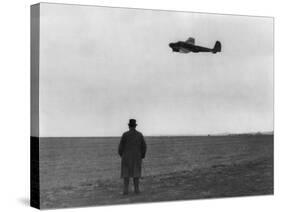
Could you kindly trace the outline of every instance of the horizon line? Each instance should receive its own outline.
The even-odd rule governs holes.
[[[255,132],[250,132],[232,133],[218,133],[210,134],[212,133],[200,134],[177,134],[179,135],[172,134],[168,134],[148,135],[144,135],[144,137],[175,137],[194,136],[226,136],[245,135],[257,135],[255,134],[262,135],[274,135],[274,131],[257,131]],[[30,137],[49,138],[107,138],[120,137],[123,135],[119,134],[121,135],[117,135],[99,136],[93,136],[95,135],[89,136],[31,136],[30,134]]]

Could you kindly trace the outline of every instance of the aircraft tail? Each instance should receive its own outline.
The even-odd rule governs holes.
[[[215,45],[212,51],[214,53],[221,52],[221,43],[218,41],[216,41]]]

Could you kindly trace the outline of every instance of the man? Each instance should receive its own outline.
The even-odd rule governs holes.
[[[146,151],[146,144],[143,136],[142,133],[138,132],[136,129],[137,124],[135,119],[130,119],[128,124],[129,128],[129,131],[128,131],[123,134],[119,145],[118,152],[121,158],[121,176],[124,180],[123,195],[127,195],[129,191],[129,182],[130,178],[133,178],[134,186],[134,190],[136,194],[140,193],[139,186],[139,179],[141,176],[141,165],[142,161],[145,157]]]

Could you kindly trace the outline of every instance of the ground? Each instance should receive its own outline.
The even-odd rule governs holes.
[[[228,165],[214,165],[208,168],[195,169],[191,171],[182,171],[166,174],[144,177],[141,181],[141,194],[136,195],[131,191],[129,195],[122,195],[122,179],[102,180],[91,182],[88,181],[77,186],[67,186],[50,191],[46,190],[41,192],[41,198],[45,200],[41,205],[42,208],[49,208],[74,207],[98,205],[146,202],[163,201],[181,200],[224,197],[246,196],[251,195],[262,195],[273,194],[273,157],[267,157],[251,161]]]

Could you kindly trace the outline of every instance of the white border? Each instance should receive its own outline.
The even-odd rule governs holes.
[[[0,13],[0,28],[1,32],[0,37],[0,68],[1,72],[0,83],[0,96],[1,100],[0,115],[0,130],[1,134],[0,159],[1,166],[0,183],[0,211],[27,211],[36,210],[28,207],[29,189],[29,165],[30,107],[30,73],[29,65],[30,63],[29,55],[30,33],[29,29],[30,25],[30,5],[39,2],[32,0],[10,0],[1,2]],[[51,0],[47,2],[95,5],[155,9],[189,11],[243,15],[266,16],[275,16],[275,22],[275,133],[275,196],[268,196],[250,197],[186,201],[115,206],[65,209],[69,211],[115,211],[129,212],[133,211],[138,212],[145,210],[158,210],[162,212],[175,211],[225,211],[229,212],[246,211],[280,211],[280,175],[280,147],[279,143],[280,139],[280,96],[280,64],[278,60],[280,56],[280,45],[281,29],[279,19],[281,18],[280,7],[277,0],[264,0],[260,1],[240,0],[214,0],[210,1],[206,0],[158,0],[76,0],[54,1]]]

